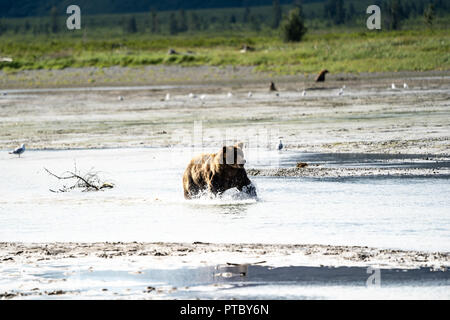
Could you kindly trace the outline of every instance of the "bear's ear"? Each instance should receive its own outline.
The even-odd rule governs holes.
[[[242,142],[240,142],[238,143],[234,146],[240,149],[242,149],[244,145],[244,143]]]

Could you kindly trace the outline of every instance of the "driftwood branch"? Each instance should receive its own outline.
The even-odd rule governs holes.
[[[76,166],[74,171],[65,171],[62,175],[58,175],[45,168],[44,169],[48,174],[60,180],[70,180],[75,181],[69,186],[63,185],[63,187],[57,190],[49,189],[52,192],[58,193],[61,192],[67,192],[76,188],[80,188],[84,191],[99,191],[105,189],[109,189],[114,187],[114,184],[102,182],[98,176],[97,172],[90,171],[83,175],[77,171]]]

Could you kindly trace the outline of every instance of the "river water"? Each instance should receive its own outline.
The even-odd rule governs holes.
[[[353,245],[433,251],[450,251],[450,178],[405,177],[311,178],[275,177],[250,177],[257,187],[258,199],[241,199],[236,191],[230,190],[220,199],[204,199],[187,201],[183,197],[181,179],[186,165],[193,154],[192,149],[172,148],[125,148],[119,149],[61,150],[27,151],[20,159],[5,152],[0,153],[0,241],[48,242],[53,241],[107,241],[190,242],[197,241],[222,243],[275,243]],[[291,151],[281,152],[270,150],[247,150],[248,167],[287,167],[300,160],[327,166],[431,166],[427,161],[416,161],[422,156],[406,155],[389,156],[302,154]],[[106,180],[115,184],[115,188],[100,192],[82,192],[54,193],[48,190],[57,188],[62,184],[45,172],[44,167],[59,175],[75,167],[82,172],[93,170]]]

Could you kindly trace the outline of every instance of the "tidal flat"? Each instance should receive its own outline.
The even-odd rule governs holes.
[[[268,92],[269,78],[236,82],[179,84],[138,86],[0,90],[0,259],[0,297],[21,299],[122,298],[172,299],[179,298],[271,298],[275,299],[356,298],[449,298],[450,177],[450,76],[443,74],[421,73],[331,77],[325,84],[317,85],[306,79],[283,78],[276,82],[278,92]],[[198,152],[215,152],[225,143],[244,141],[248,172],[258,191],[258,199],[243,199],[235,189],[220,197],[186,201],[182,194],[181,177],[189,159]],[[98,192],[52,192],[62,183],[47,173],[45,168],[59,174],[75,168],[82,171],[94,170],[115,188]],[[375,269],[380,271],[381,286],[370,287],[366,282]],[[6,152],[24,142],[28,150],[19,158]],[[307,167],[295,168],[298,162],[306,163]],[[281,139],[285,148],[276,150]]]

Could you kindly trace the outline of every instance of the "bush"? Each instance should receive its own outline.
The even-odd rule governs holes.
[[[283,21],[281,27],[281,34],[284,41],[293,42],[300,42],[307,30],[307,29],[304,25],[302,16],[298,7],[289,12],[288,16]]]

